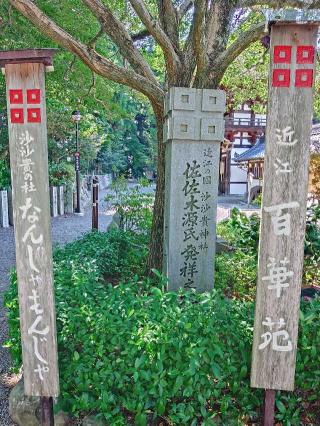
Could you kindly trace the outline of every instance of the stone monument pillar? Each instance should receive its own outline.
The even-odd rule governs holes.
[[[9,227],[9,222],[8,203],[8,194],[6,190],[2,190],[4,191],[0,191],[0,225],[5,228],[8,227]]]
[[[64,201],[64,186],[59,186],[57,187],[58,195],[58,214],[60,215],[64,215],[65,210]]]
[[[65,197],[64,210],[66,214],[73,214],[74,210],[73,195],[73,187],[70,185],[66,185],[65,190]]]
[[[50,189],[50,202],[51,216],[53,217],[57,217],[58,215],[58,198],[57,187],[53,186],[51,186]]]
[[[167,95],[165,106],[166,119],[164,131],[164,140],[166,144],[166,167],[164,243],[164,273],[168,278],[168,291],[175,291],[181,288],[189,289],[194,288],[198,292],[210,291],[213,287],[214,281],[214,264],[216,233],[216,202],[217,204],[220,144],[224,137],[224,125],[223,114],[225,110],[225,92],[218,90],[196,89],[173,87]]]

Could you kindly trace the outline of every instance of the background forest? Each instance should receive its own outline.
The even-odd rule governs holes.
[[[51,184],[63,184],[74,179],[73,155],[75,151],[75,128],[71,118],[72,111],[80,110],[82,117],[80,122],[81,164],[83,173],[90,173],[94,170],[100,173],[128,174],[131,168],[132,176],[141,177],[144,171],[155,169],[156,156],[155,127],[154,119],[147,101],[143,96],[93,74],[84,64],[69,53],[58,48],[54,63],[54,72],[46,75],[47,85],[48,137],[49,157],[49,171]],[[53,43],[40,34],[30,23],[7,4],[0,4],[0,42],[2,50],[16,49],[52,47]],[[10,179],[8,143],[6,116],[5,80],[1,77],[0,82],[0,187],[9,187]],[[84,27],[79,16],[78,31],[86,33],[87,37],[94,33],[89,26]],[[109,55],[118,55],[114,48],[105,42]],[[68,14],[63,19],[68,20]]]
[[[141,177],[144,171],[156,171],[157,152],[155,120],[148,101],[144,96],[125,86],[121,86],[94,74],[75,56],[55,45],[6,2],[0,4],[0,41],[2,50],[32,48],[54,47],[58,48],[54,61],[55,69],[53,73],[47,74],[47,95],[50,179],[53,185],[73,180],[73,155],[75,151],[75,138],[74,125],[71,120],[72,111],[78,109],[82,115],[80,130],[82,171],[89,173],[95,170],[101,173],[131,174],[135,177]],[[231,110],[248,99],[254,101],[254,108],[259,111],[266,109],[268,56],[266,47],[260,41],[253,44],[231,64],[223,79],[222,86],[228,93],[228,109]],[[120,65],[125,65],[115,45],[104,35],[99,34],[98,22],[90,15],[85,7],[81,8],[77,1],[76,10],[77,20],[74,20],[75,10],[72,6],[74,2],[62,0],[58,2],[45,0],[37,3],[66,28],[71,29],[77,36]],[[125,1],[118,1],[114,4],[122,15],[131,21],[132,28],[136,28],[137,33],[136,40],[155,73],[164,81],[165,77],[165,68],[161,51],[151,38],[139,38],[141,33],[139,26]],[[6,116],[5,82],[1,77],[0,82],[0,187],[7,187],[10,181]],[[242,12],[236,16],[233,24],[235,28],[234,38],[260,18],[258,13],[253,13],[248,21],[248,13]],[[320,108],[316,99],[316,109]]]

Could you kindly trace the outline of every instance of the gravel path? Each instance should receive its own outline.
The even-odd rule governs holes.
[[[18,382],[19,376],[10,373],[10,357],[7,349],[2,347],[7,338],[7,328],[6,313],[3,307],[3,293],[9,285],[8,273],[15,264],[15,257],[14,238],[13,228],[0,228],[0,426],[15,426],[10,418],[8,410],[8,396],[11,388]],[[91,229],[91,210],[90,206],[86,210],[84,216],[73,216],[75,215],[62,216],[52,219],[52,234],[53,244],[65,244],[79,238],[83,234]],[[111,222],[112,212],[105,213],[106,207],[103,201],[106,191],[100,191],[99,230],[105,231],[107,226]]]

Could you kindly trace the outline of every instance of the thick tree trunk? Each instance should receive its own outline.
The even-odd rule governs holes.
[[[162,271],[163,252],[164,214],[164,200],[165,178],[165,146],[163,142],[164,110],[157,105],[153,105],[157,123],[158,153],[157,176],[157,183],[153,216],[153,220],[147,265],[147,272],[150,273],[152,269],[156,269]]]

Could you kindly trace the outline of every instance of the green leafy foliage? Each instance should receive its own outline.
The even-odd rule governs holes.
[[[85,260],[79,256],[79,262],[74,262],[67,253],[55,263],[55,282],[61,387],[60,408],[78,415],[84,412],[97,412],[114,425],[123,417],[123,411],[134,413],[136,425],[147,424],[148,417],[167,416],[173,424],[190,424],[200,418],[208,422],[210,417],[220,414],[223,419],[231,418],[235,420],[244,413],[252,415],[259,405],[259,391],[253,398],[249,386],[248,377],[250,354],[244,349],[250,345],[252,321],[251,307],[241,302],[229,302],[215,294],[197,295],[190,293],[166,293],[152,281],[134,279],[127,283],[115,286],[107,285],[100,280],[100,271],[96,262]],[[11,335],[10,345],[16,366],[20,365],[18,307],[16,301],[16,281],[13,275],[11,288],[6,298],[9,310]]]
[[[252,202],[252,204],[256,206],[261,207],[262,203],[262,193],[261,193],[257,195]]]
[[[306,235],[305,244],[305,251],[304,274],[304,279],[305,283],[310,284],[320,284],[320,205],[314,205],[309,208],[307,215]]]
[[[238,249],[236,251],[228,253],[223,253],[216,256],[215,271],[215,287],[223,291],[226,296],[246,300],[253,301],[256,293],[257,271],[257,259],[256,254],[250,252],[248,253]]]
[[[8,166],[8,161],[5,160],[0,158],[0,189],[6,189],[11,186],[10,185],[11,182],[9,164]]]
[[[154,201],[154,194],[148,180],[142,178],[135,187],[129,187],[125,178],[121,177],[112,183],[113,194],[106,197],[107,200],[118,215],[120,228],[124,230],[139,230],[139,232],[149,235],[151,227]]]
[[[110,278],[112,282],[130,278],[136,275],[142,275],[147,254],[148,237],[141,233],[127,232],[117,229],[113,229],[107,233],[95,232],[91,232],[87,234],[79,241],[67,244],[64,248],[56,248],[54,255],[54,259],[57,264],[71,262],[75,267],[80,266],[82,262],[94,262],[99,272],[107,282]]]
[[[259,41],[253,43],[232,62],[225,73],[222,81],[222,85],[228,93],[228,106],[231,110],[248,101],[253,103],[253,107],[256,112],[265,112],[267,100],[268,75],[269,67],[269,50]],[[230,45],[240,34],[249,29],[250,26],[256,24],[261,21],[261,13],[258,11],[249,14],[243,11],[243,17],[239,12],[239,24],[229,40]]]
[[[113,120],[109,119],[106,121],[102,115],[96,118],[104,129],[104,141],[98,154],[97,161],[103,172],[131,176],[139,177],[143,176],[145,170],[156,170],[156,129],[155,120],[145,102],[138,99],[125,93],[119,91],[114,94],[112,101],[122,112],[122,116],[115,115]]]
[[[230,425],[259,422],[263,391],[250,388],[249,382],[253,319],[253,303],[228,299],[216,292],[199,295],[192,292],[167,293],[163,289],[163,279],[158,272],[153,279],[141,279],[141,248],[136,248],[133,233],[117,231],[108,234],[90,233],[82,239],[56,251],[54,264],[61,394],[58,407],[79,416],[91,412],[113,425],[127,425],[132,418],[136,425],[152,425],[158,417],[165,425],[213,425],[217,422]],[[317,403],[320,397],[319,344],[320,299],[302,305],[297,362],[296,389],[294,393],[281,392],[277,397],[277,419],[287,425],[298,425],[305,414],[303,406],[309,406],[308,418],[312,424],[320,413]],[[9,311],[10,339],[8,343],[16,368],[21,366],[21,355],[16,275],[12,274],[10,289],[6,295],[6,306]],[[112,273],[118,276],[123,284],[109,284],[103,277]]]
[[[54,186],[65,185],[71,184],[74,180],[75,176],[74,166],[71,164],[66,162],[62,162],[60,163],[50,163],[49,166],[49,181],[50,185]]]
[[[229,297],[234,297],[249,300],[253,300],[255,296],[257,275],[257,264],[260,222],[259,216],[254,214],[248,217],[242,213],[237,209],[232,209],[230,218],[219,223],[217,227],[218,234],[222,237],[232,246],[236,249],[234,252],[221,254],[216,257],[216,286],[223,291]],[[303,285],[319,284],[320,280],[320,206],[311,206],[308,210],[307,215],[304,260]]]
[[[239,248],[244,251],[257,253],[259,240],[259,235],[260,219],[257,214],[253,214],[248,217],[245,214],[241,213],[239,209],[235,208],[231,210],[230,218],[223,221],[218,224],[217,229],[217,233],[229,243],[234,247]]]

